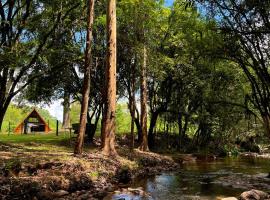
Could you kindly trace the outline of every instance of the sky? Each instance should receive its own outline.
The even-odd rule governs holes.
[[[63,110],[62,101],[61,99],[56,101],[55,101],[51,104],[44,107],[44,108],[48,110],[52,116],[56,117],[58,120],[62,121],[62,116]],[[165,5],[167,6],[171,6],[173,4],[174,0],[165,0]]]
[[[169,6],[171,6],[173,4],[174,0],[165,0],[165,4]]]
[[[52,104],[48,105],[44,106],[46,107],[41,107],[49,111],[51,115],[55,117],[59,120],[62,121],[63,109],[62,102],[63,100],[62,99],[52,102]]]

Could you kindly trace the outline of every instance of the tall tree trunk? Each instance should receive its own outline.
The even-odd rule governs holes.
[[[179,111],[178,116],[178,135],[179,133],[178,138],[179,136],[178,141],[178,149],[180,149],[182,145],[182,137],[183,139],[182,134],[182,129],[183,131],[182,124],[182,115]]]
[[[136,105],[135,98],[135,69],[133,66],[132,70],[131,91],[131,103],[130,101],[131,105],[130,104],[131,108],[131,145],[130,147],[133,151],[134,147],[134,133],[135,117],[135,103]]]
[[[147,79],[146,75],[147,59],[147,50],[145,46],[144,45],[143,52],[143,63],[141,66],[141,122],[142,138],[142,142],[140,146],[140,150],[144,151],[148,151],[149,150],[148,148],[147,123]]]
[[[70,126],[70,96],[69,92],[65,91],[64,94],[63,109],[63,121],[62,128],[65,129],[70,128],[71,124]]]
[[[85,62],[85,70],[84,74],[83,91],[82,95],[83,94],[81,107],[80,122],[79,131],[74,151],[75,154],[81,154],[83,149],[83,145],[86,126],[87,121],[88,105],[90,91],[91,73],[91,60],[92,62],[91,55],[92,31],[94,18],[94,6],[95,0],[89,0],[88,2],[88,6],[87,27],[87,36],[86,41]]]
[[[148,135],[148,144],[150,149],[153,149],[155,144],[154,132],[154,128],[155,128],[159,113],[160,112],[153,112],[151,116],[150,125]]]
[[[103,154],[109,156],[116,156],[117,154],[115,147],[115,134],[116,126],[115,128],[116,108],[116,52],[117,51],[116,44],[116,0],[107,0],[107,57],[106,76],[105,81],[106,79],[106,99],[105,103],[104,122],[103,120],[104,126],[102,136],[104,137],[104,141]]]
[[[105,113],[105,106],[103,106],[102,111],[101,127],[101,147],[104,148],[105,142],[105,136],[106,138],[105,129],[105,116],[106,118]],[[105,103],[105,99],[103,100]],[[105,95],[103,96],[105,97]]]

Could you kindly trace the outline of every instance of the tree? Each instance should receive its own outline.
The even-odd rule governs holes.
[[[88,109],[89,98],[90,92],[91,70],[91,66],[92,62],[91,55],[92,33],[94,18],[94,6],[95,0],[89,0],[88,3],[87,26],[86,50],[85,53],[85,65],[84,78],[82,96],[81,110],[80,117],[80,123],[78,135],[74,151],[75,154],[80,154],[82,153],[84,137],[86,128]]]
[[[70,105],[71,107],[70,103],[71,105],[70,100],[70,96],[69,91],[66,90],[64,93],[63,104],[62,102],[63,106],[63,117],[62,128],[65,129],[69,128],[71,127],[70,120]]]
[[[0,48],[1,46],[0,61],[1,66],[0,71],[0,131],[4,116],[9,105],[14,97],[25,89],[33,81],[38,77],[42,75],[45,71],[49,70],[49,67],[42,63],[43,50],[54,42],[53,34],[59,23],[68,17],[74,10],[76,8],[80,6],[80,2],[72,1],[72,3],[67,2],[61,9],[58,0],[53,3],[43,2],[34,2],[30,0],[24,1],[6,1],[6,3],[0,2],[1,31],[0,32]],[[44,23],[45,21],[50,23]]]
[[[131,149],[134,145],[134,141],[135,135],[134,125],[136,125],[138,136],[138,141],[139,145],[142,141],[141,132],[140,115],[136,103],[136,93],[140,87],[139,80],[140,82],[139,75],[140,70],[139,69],[140,65],[139,63],[140,59],[138,55],[142,54],[141,49],[137,47],[140,45],[137,36],[139,20],[136,20],[138,15],[137,10],[138,6],[136,1],[121,1],[118,5],[119,14],[120,12],[118,23],[118,86],[118,91],[117,91],[119,98],[128,98],[128,107],[130,112],[131,118]]]
[[[141,93],[141,122],[142,138],[142,142],[140,146],[140,149],[143,151],[148,151],[148,143],[147,124],[147,119],[148,115],[147,110],[147,72],[146,74],[147,66],[147,50],[145,46],[144,45],[143,52],[143,63],[141,66],[141,89],[140,87]]]
[[[269,86],[270,82],[269,63],[269,44],[270,26],[269,15],[270,17],[270,5],[269,1],[252,1],[246,0],[242,1],[230,0],[210,0],[200,4],[207,8],[211,8],[210,11],[211,15],[218,25],[219,31],[223,36],[226,46],[221,50],[225,51],[225,58],[235,62],[240,66],[251,84],[251,93],[246,96],[248,107],[252,106],[259,112],[265,129],[265,133],[270,137],[270,90]]]
[[[116,53],[117,49],[116,36],[116,0],[107,0],[107,61],[105,82],[106,80],[105,89],[105,107],[103,123],[104,128],[102,128],[102,133],[104,144],[103,150],[103,154],[109,156],[116,156],[117,154],[115,147],[115,119],[116,113],[115,115],[116,107],[116,58],[117,54]]]

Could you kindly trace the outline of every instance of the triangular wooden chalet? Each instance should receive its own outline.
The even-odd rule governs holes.
[[[49,126],[46,122],[41,116],[35,108],[34,108],[21,123],[17,125],[18,126],[14,129],[14,133],[19,134],[25,134],[35,132],[43,132],[47,133],[51,131],[51,130]]]

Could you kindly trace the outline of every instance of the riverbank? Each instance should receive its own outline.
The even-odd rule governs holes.
[[[153,198],[161,199],[165,196],[174,195],[171,199],[175,199],[182,198],[191,199],[195,197],[209,199],[209,194],[216,196],[238,196],[243,192],[254,188],[266,191],[270,191],[267,175],[269,163],[265,163],[263,159],[257,159],[258,156],[266,158],[268,160],[266,156],[250,153],[246,153],[240,154],[238,158],[232,158],[220,159],[213,155],[191,154],[170,154],[164,155],[148,152],[142,152],[138,150],[130,151],[127,145],[127,141],[118,141],[117,150],[120,156],[115,159],[103,156],[100,152],[98,140],[95,145],[86,145],[84,149],[85,153],[78,158],[73,155],[74,140],[70,139],[69,135],[62,135],[57,137],[52,135],[40,135],[32,136],[13,136],[4,138],[0,138],[0,152],[0,199],[33,199],[37,200],[42,199],[102,199],[109,193],[110,200],[113,194],[133,194],[141,196],[151,194],[147,189],[149,184],[153,184],[155,188],[162,188],[161,192],[154,189]],[[167,194],[163,191],[167,189],[168,185],[172,185]],[[240,159],[245,156],[249,159]]]
[[[117,147],[119,155],[116,159],[109,158],[102,155],[97,147],[87,147],[85,154],[79,157],[75,157],[68,145],[62,144],[62,145],[51,143],[41,143],[37,142],[11,143],[0,143],[0,199],[80,199],[102,199],[110,192],[114,191],[120,186],[124,186],[136,178],[157,174],[162,172],[175,170],[181,166],[174,161],[172,157],[148,152],[142,152],[138,150],[129,151],[127,146]],[[67,144],[71,141],[65,141]]]

